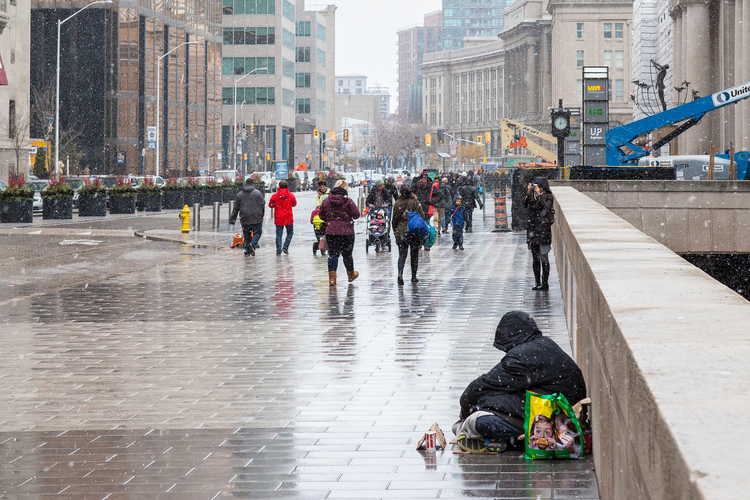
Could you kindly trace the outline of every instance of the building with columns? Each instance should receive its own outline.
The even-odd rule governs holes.
[[[449,133],[464,139],[475,141],[476,136],[490,132],[492,136],[490,148],[495,148],[499,139],[500,121],[504,114],[505,101],[504,84],[504,68],[505,54],[503,48],[503,42],[494,37],[488,38],[463,39],[464,48],[425,55],[422,66],[423,124],[434,133],[438,129],[444,129]]]
[[[702,97],[732,86],[750,81],[750,0],[735,0],[722,2],[715,0],[665,0],[670,6],[670,15],[674,23],[674,55],[673,82],[690,82],[690,88]],[[731,141],[737,150],[750,150],[750,103],[746,100],[709,113],[703,117],[700,123],[678,138],[680,154],[699,154],[708,153],[712,141],[719,152],[728,149]]]

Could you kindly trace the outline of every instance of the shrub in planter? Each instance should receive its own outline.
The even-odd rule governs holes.
[[[106,216],[107,192],[106,188],[101,184],[101,179],[97,178],[92,182],[88,180],[84,180],[84,185],[79,189],[78,210],[78,216]]]
[[[222,188],[221,184],[217,182],[214,178],[210,178],[204,186],[204,197],[203,206],[212,206],[216,202],[221,203],[222,199]]]
[[[170,178],[162,188],[162,208],[167,209],[182,209],[185,203],[184,200],[184,185],[178,182],[177,179]]]
[[[73,203],[74,192],[71,186],[65,183],[63,180],[57,181],[53,179],[41,193],[43,204],[42,209],[43,219],[72,219]]]
[[[128,179],[120,177],[115,185],[112,186],[109,193],[109,202],[110,214],[134,214],[137,194],[137,192]]]
[[[34,193],[32,188],[25,185],[25,180],[23,175],[12,175],[9,180],[8,185],[5,190],[0,191],[0,222],[5,223],[33,223],[33,199]]]
[[[251,177],[254,182],[254,186],[259,190],[265,195],[266,190],[266,186],[264,180],[263,182],[262,177],[260,173],[255,173],[251,175]]]
[[[221,183],[222,193],[222,202],[227,203],[236,199],[236,196],[238,192],[238,188],[236,186],[236,181],[232,181],[227,178]],[[241,187],[241,181],[240,184]]]
[[[192,209],[193,204],[198,203],[203,204],[204,201],[203,198],[204,193],[203,186],[196,177],[188,177],[186,186],[184,184],[184,204],[188,205]]]
[[[292,174],[290,174],[287,179],[288,189],[291,192],[297,192],[299,187],[298,183],[298,179]]]
[[[137,207],[138,211],[143,211],[152,212],[161,211],[162,205],[162,199],[161,190],[150,178],[146,177],[141,185],[139,186],[137,198]]]

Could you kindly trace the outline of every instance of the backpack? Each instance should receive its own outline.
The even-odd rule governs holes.
[[[404,210],[407,210],[408,221],[407,226],[407,231],[412,234],[420,238],[423,238],[429,235],[430,227],[426,223],[419,213],[415,211],[408,211],[408,205],[413,200],[409,200],[406,205]]]

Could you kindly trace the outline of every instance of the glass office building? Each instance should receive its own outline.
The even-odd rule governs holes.
[[[495,36],[504,29],[503,10],[511,4],[514,0],[443,0],[442,7],[443,25],[441,46],[442,50],[451,50],[463,47],[463,38],[468,37],[480,37]]]

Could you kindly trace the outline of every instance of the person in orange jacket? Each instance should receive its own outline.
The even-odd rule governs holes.
[[[278,186],[278,190],[271,198],[269,202],[269,207],[274,209],[274,220],[276,227],[276,252],[278,256],[282,253],[289,255],[288,249],[293,236],[293,208],[297,203],[295,196],[288,191],[288,184],[286,180],[280,180]],[[285,227],[287,232],[286,237],[282,247],[282,238]]]

